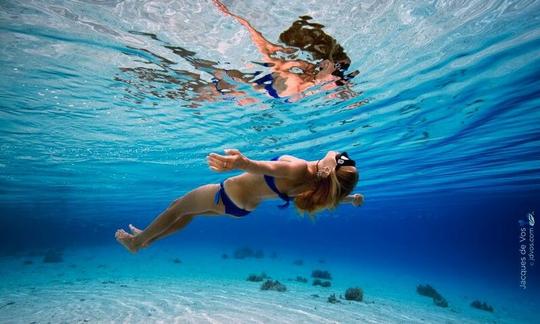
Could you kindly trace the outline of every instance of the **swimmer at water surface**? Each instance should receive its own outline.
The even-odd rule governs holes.
[[[263,200],[277,198],[284,200],[284,204],[278,207],[285,208],[292,202],[300,213],[306,212],[313,218],[314,213],[327,209],[334,209],[341,203],[350,203],[357,207],[364,203],[364,196],[360,194],[351,194],[359,179],[359,175],[355,161],[350,158],[346,152],[329,151],[323,158],[316,161],[308,161],[289,155],[276,156],[270,161],[259,161],[249,159],[236,149],[225,149],[226,155],[211,153],[207,156],[209,168],[217,172],[244,170],[244,173],[226,179],[219,184],[209,184],[198,187],[177,199],[146,228],[141,230],[130,224],[131,234],[122,229],[117,230],[115,236],[119,243],[134,253],[160,239],[184,228],[197,216],[207,216],[226,215],[239,218],[244,217],[254,210]]]

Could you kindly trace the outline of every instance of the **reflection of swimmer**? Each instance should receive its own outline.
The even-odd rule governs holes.
[[[268,95],[275,98],[284,97],[289,97],[293,100],[301,98],[306,90],[319,84],[323,90],[330,90],[347,84],[347,80],[357,75],[356,71],[347,75],[344,75],[351,62],[341,46],[331,37],[322,30],[323,25],[309,22],[312,17],[304,16],[294,22],[292,26],[280,35],[280,41],[291,47],[284,47],[270,42],[245,19],[230,12],[227,7],[218,0],[212,0],[218,9],[222,12],[233,17],[248,30],[254,43],[259,51],[263,56],[264,65],[270,68],[271,73],[258,77],[253,80],[255,88],[264,88]],[[318,61],[317,65],[306,60],[294,59],[299,51],[308,52],[312,57],[313,61]],[[342,89],[343,95],[354,96],[349,89]]]
[[[131,48],[126,54],[147,58],[146,66],[128,67],[119,68],[127,75],[118,75],[115,79],[130,85],[127,93],[133,93],[131,88],[136,88],[139,92],[148,93],[159,98],[184,99],[189,106],[196,107],[200,101],[233,100],[240,105],[255,103],[257,99],[249,96],[249,92],[241,89],[245,84],[274,98],[287,97],[287,101],[294,101],[322,90],[325,91],[332,90],[328,97],[350,98],[358,95],[349,86],[349,80],[358,74],[357,70],[346,74],[351,61],[337,41],[324,32],[322,25],[311,22],[309,16],[302,16],[279,36],[280,42],[287,46],[276,45],[266,40],[261,33],[254,29],[248,21],[241,17],[233,14],[219,1],[215,1],[216,6],[224,13],[233,17],[248,30],[254,43],[262,56],[262,62],[250,62],[250,69],[259,65],[263,69],[248,73],[235,69],[223,69],[218,62],[199,58],[196,53],[178,46],[173,46],[159,39],[157,35],[143,32],[129,31],[133,34],[150,38],[154,41],[164,43],[164,47],[191,65],[197,71],[177,69],[175,62],[148,49]],[[133,94],[138,103],[142,98],[138,93]],[[201,73],[213,76],[210,83],[205,75],[204,78]],[[138,77],[133,79],[129,74]]]
[[[358,178],[358,171],[354,160],[350,159],[346,152],[341,153],[330,151],[319,161],[308,161],[289,155],[278,156],[270,161],[257,161],[249,159],[235,149],[228,149],[225,156],[213,153],[207,156],[210,169],[218,172],[241,170],[246,172],[226,179],[219,184],[207,184],[193,190],[176,200],[143,231],[138,229],[130,224],[131,235],[122,229],[116,230],[116,239],[129,250],[135,252],[155,241],[182,229],[193,220],[194,216],[212,216],[225,214],[235,217],[243,217],[250,213],[264,200],[279,197],[286,202],[279,207],[287,207],[292,201],[299,212],[308,212],[311,218],[318,211],[335,208],[341,203],[350,203],[356,206],[363,205],[364,197],[360,194],[350,194],[357,184]]]

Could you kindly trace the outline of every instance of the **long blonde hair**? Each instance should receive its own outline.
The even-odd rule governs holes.
[[[316,213],[326,209],[334,210],[338,206],[342,199],[349,195],[354,189],[359,179],[359,175],[356,168],[342,167],[337,170],[331,170],[330,174],[325,178],[318,178],[313,186],[295,197],[294,201],[297,211],[303,216],[307,212],[310,219],[314,222]]]

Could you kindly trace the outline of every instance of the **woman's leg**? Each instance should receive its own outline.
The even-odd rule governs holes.
[[[121,229],[116,232],[116,238],[121,243],[130,251],[135,252],[143,246],[148,244],[153,238],[157,237],[178,222],[179,229],[185,227],[195,215],[214,214],[224,214],[224,207],[221,200],[217,206],[214,201],[215,194],[219,189],[219,184],[208,184],[191,191],[182,197],[176,200],[163,212],[143,231],[135,236],[128,233]]]
[[[184,215],[184,216],[180,218],[171,226],[164,231],[150,239],[147,244],[149,245],[155,242],[180,230],[187,226],[194,218],[197,215]]]
[[[146,247],[154,242],[172,234],[182,229],[186,226],[192,221],[195,216],[212,215],[221,215],[220,213],[206,212],[207,213],[196,215],[185,215],[179,219],[179,220],[164,231],[152,238],[144,245],[141,247]],[[130,224],[129,226],[132,234],[136,235],[143,232],[143,231]]]

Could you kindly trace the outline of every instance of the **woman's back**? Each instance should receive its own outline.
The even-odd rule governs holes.
[[[251,210],[255,209],[260,202],[267,198],[274,198],[278,196],[269,186],[263,175],[246,172],[227,179],[224,184],[225,189],[235,204],[244,209]],[[273,179],[278,190],[282,193],[292,197],[300,193],[306,189],[307,161],[295,157],[290,155],[283,155],[279,157],[279,161],[286,161],[293,162],[300,161],[306,162],[306,174],[305,174],[294,179],[281,177]]]

